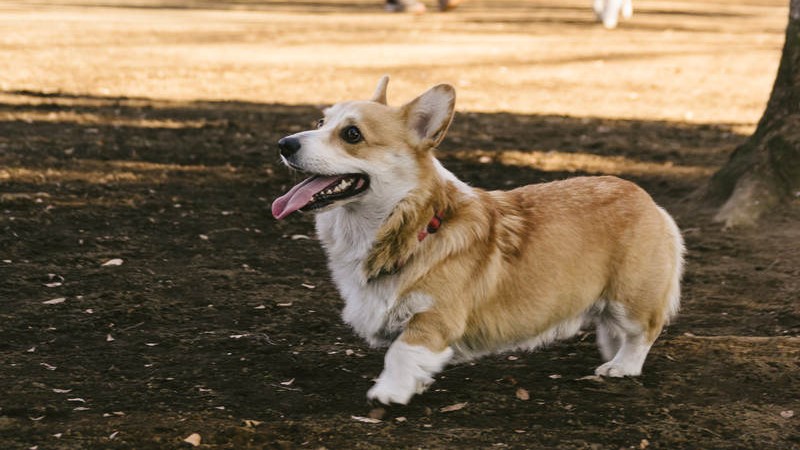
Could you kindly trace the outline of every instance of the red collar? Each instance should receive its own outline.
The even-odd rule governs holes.
[[[418,241],[423,241],[428,235],[433,234],[437,232],[441,226],[443,222],[443,211],[437,211],[431,219],[426,228],[418,233]]]

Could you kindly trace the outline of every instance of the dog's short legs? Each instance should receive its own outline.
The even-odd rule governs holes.
[[[646,358],[652,344],[646,337],[644,333],[637,334],[624,334],[620,336],[622,342],[617,352],[612,359],[598,367],[595,371],[596,375],[613,377],[636,376],[640,375]]]
[[[604,321],[598,321],[596,326],[597,344],[604,361],[610,361],[619,351],[622,342],[618,331],[610,324]]]
[[[449,344],[449,329],[438,313],[426,311],[414,315],[403,332],[390,346],[385,356],[384,368],[373,387],[367,393],[368,399],[380,401],[385,404],[396,403],[407,404],[414,394],[422,393],[434,380],[434,376],[441,371],[452,358],[454,353]]]
[[[367,396],[370,400],[376,400],[384,404],[398,403],[407,404],[413,395],[421,393],[434,381],[433,376],[441,370],[453,356],[453,350],[449,347],[440,352],[435,352],[422,345],[411,345],[398,338],[390,347],[386,354],[384,368],[373,387],[368,391]]]

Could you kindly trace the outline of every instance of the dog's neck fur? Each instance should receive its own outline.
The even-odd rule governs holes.
[[[329,226],[339,229],[335,238],[344,242],[335,243],[331,230],[322,229],[318,215],[318,230],[331,258],[343,257],[345,247],[349,256],[362,255],[358,270],[362,271],[366,282],[398,271],[411,259],[418,246],[423,245],[418,239],[419,231],[424,230],[435,214],[439,212],[444,221],[443,227],[447,227],[447,218],[453,214],[460,193],[471,189],[443,167],[429,152],[420,162],[422,166],[418,183],[397,201],[378,205],[350,204],[322,214],[328,216],[323,219]],[[349,230],[345,237],[341,234],[342,230]]]
[[[369,281],[382,275],[394,273],[407,263],[421,243],[418,238],[419,232],[425,229],[435,214],[440,214],[444,222],[451,215],[456,201],[454,188],[446,178],[455,177],[448,172],[431,156],[428,161],[430,170],[422,170],[430,176],[420,180],[418,186],[396,204],[378,230],[364,266],[365,275]]]

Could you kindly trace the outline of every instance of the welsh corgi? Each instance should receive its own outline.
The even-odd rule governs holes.
[[[387,76],[381,79],[370,101],[346,101],[327,108],[317,128],[284,137],[277,142],[282,160],[289,167],[310,176],[272,203],[272,215],[281,220],[296,211],[314,212],[317,234],[326,252],[332,277],[345,303],[342,319],[372,346],[388,346],[384,368],[366,397],[387,404],[407,404],[414,394],[422,393],[446,365],[514,349],[531,349],[575,335],[584,325],[595,324],[599,351],[605,362],[594,371],[597,376],[638,376],[652,344],[679,307],[684,248],[680,231],[671,216],[637,185],[612,176],[584,177],[524,186],[508,191],[488,191],[471,187],[443,167],[433,154],[454,118],[455,92],[451,85],[439,84],[399,108],[386,105]]]

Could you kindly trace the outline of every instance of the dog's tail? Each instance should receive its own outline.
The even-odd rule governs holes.
[[[679,228],[674,220],[664,209],[659,207],[660,212],[664,218],[670,242],[671,249],[674,253],[672,271],[669,288],[667,293],[668,301],[668,306],[665,312],[665,324],[669,324],[670,320],[676,316],[680,308],[680,299],[681,289],[680,285],[684,269],[684,256],[686,251],[683,238]]]

